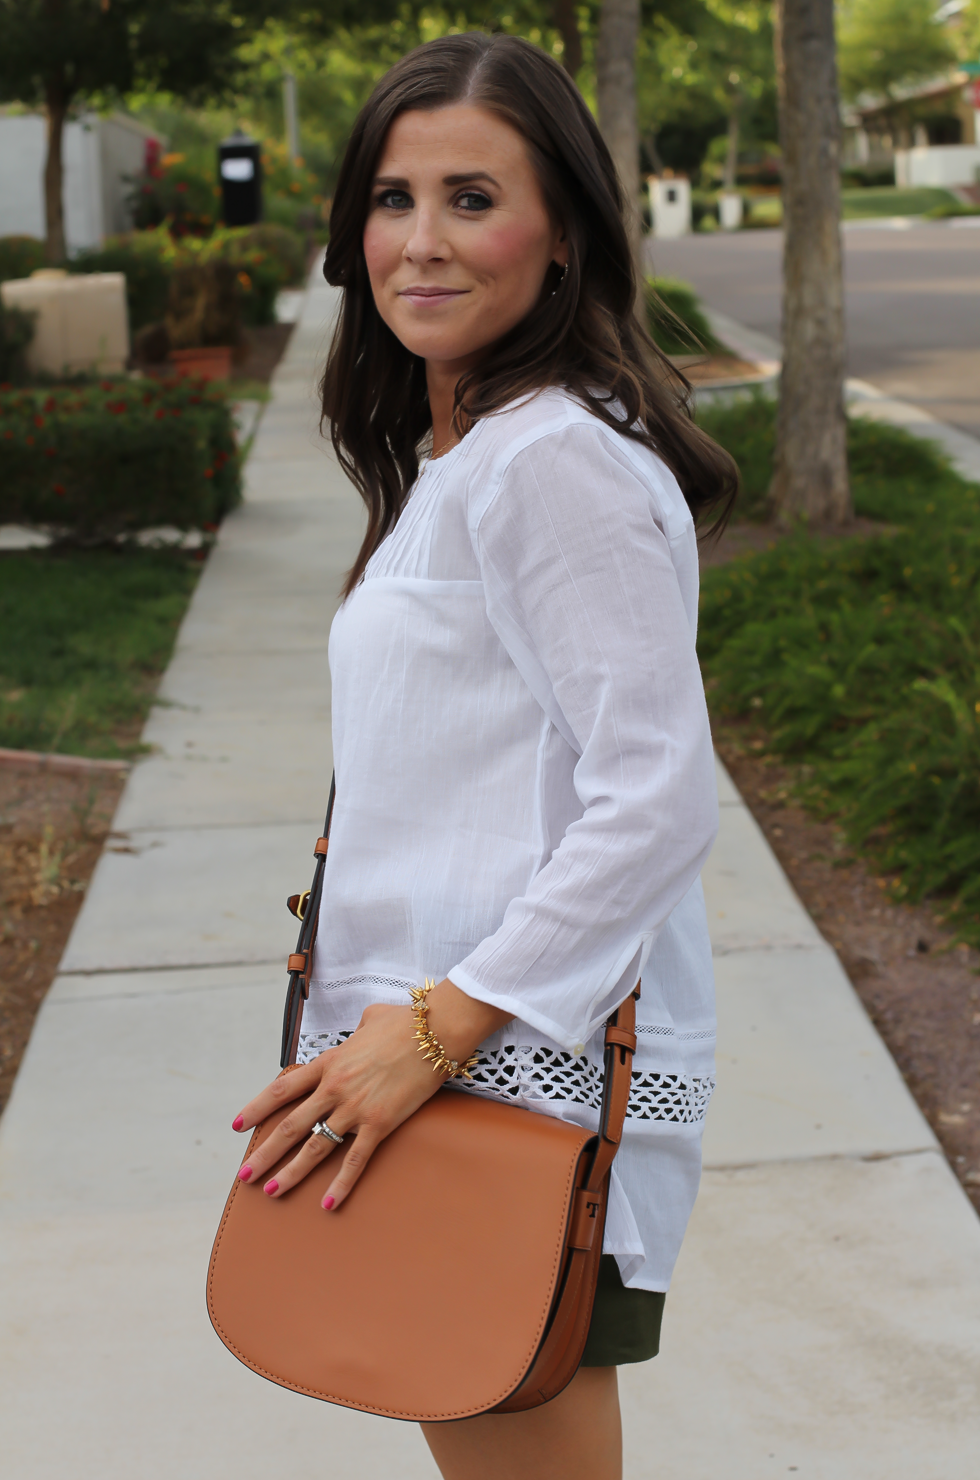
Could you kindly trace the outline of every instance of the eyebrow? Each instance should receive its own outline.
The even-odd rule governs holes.
[[[475,170],[451,175],[443,177],[443,184],[451,187],[479,181],[486,181],[500,189],[499,183],[492,175],[485,171]],[[378,176],[375,180],[375,185],[394,187],[405,187],[409,184],[408,180],[402,177],[392,177]]]

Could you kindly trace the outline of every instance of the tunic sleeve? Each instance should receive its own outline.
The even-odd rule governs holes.
[[[695,648],[692,601],[686,606],[676,571],[690,566],[695,533],[671,475],[660,466],[661,490],[602,427],[578,424],[542,437],[512,457],[490,493],[472,502],[471,535],[484,583],[489,621],[543,709],[578,757],[572,778],[582,811],[520,897],[512,899],[497,930],[447,973],[462,990],[537,1027],[565,1048],[577,1051],[633,986],[658,932],[697,878],[717,831],[717,802],[709,724]]]

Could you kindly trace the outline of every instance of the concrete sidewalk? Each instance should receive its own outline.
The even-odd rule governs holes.
[[[330,773],[326,637],[338,586],[363,527],[359,502],[317,440],[312,384],[333,304],[329,291],[312,286],[251,451],[245,506],[226,522],[187,616],[146,735],[158,750],[134,771],[57,979],[42,1009],[0,1132],[3,1470],[16,1480],[263,1480],[283,1466],[349,1480],[435,1480],[436,1472],[416,1429],[315,1403],[271,1386],[238,1365],[211,1333],[203,1301],[210,1242],[242,1147],[227,1127],[234,1110],[276,1071],[284,960],[294,935],[282,896],[306,885]],[[668,1303],[661,1359],[623,1372],[628,1480],[753,1480],[790,1471],[826,1480],[972,1480],[980,1447],[980,1226],[832,953],[806,914],[731,784],[721,773],[722,831],[706,873],[722,1017],[718,1092],[709,1117],[704,1184]]]

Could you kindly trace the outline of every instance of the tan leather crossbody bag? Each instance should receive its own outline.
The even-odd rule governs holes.
[[[320,1206],[322,1178],[312,1175],[278,1199],[267,1198],[234,1179],[215,1240],[208,1275],[208,1310],[217,1335],[242,1362],[269,1380],[309,1396],[388,1417],[429,1422],[529,1409],[554,1398],[575,1375],[589,1329],[602,1246],[610,1168],[620,1140],[630,1089],[637,990],[607,1021],[602,1106],[598,1134],[560,1120],[444,1087],[379,1146],[365,1172],[339,1210],[326,1214]],[[334,791],[317,849],[313,888],[288,902],[302,922],[296,952],[290,957],[282,1058],[285,1073],[295,1064],[303,1004],[308,994]],[[248,1156],[288,1110],[286,1106],[256,1128]]]

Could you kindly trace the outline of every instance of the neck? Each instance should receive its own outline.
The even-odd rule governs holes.
[[[426,374],[429,403],[432,419],[432,436],[433,456],[439,456],[450,450],[460,439],[452,421],[456,390],[460,377],[477,362],[477,356],[452,362],[426,361]]]

